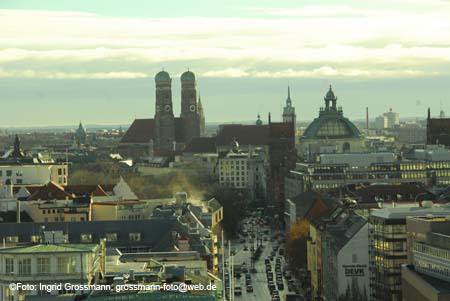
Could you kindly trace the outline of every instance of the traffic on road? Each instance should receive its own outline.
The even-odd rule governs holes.
[[[265,219],[257,217],[248,217],[241,222],[239,233],[239,237],[230,242],[230,251],[231,259],[225,251],[225,265],[224,282],[226,300],[232,300],[259,301],[268,300],[272,301],[297,300],[305,300],[301,294],[301,285],[298,280],[294,278],[287,264],[285,257],[285,239],[284,234],[280,229],[272,228]],[[232,267],[229,265],[232,261]]]

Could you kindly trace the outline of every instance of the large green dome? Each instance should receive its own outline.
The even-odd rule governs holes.
[[[361,137],[361,133],[357,127],[349,120],[341,115],[337,114],[322,114],[311,123],[307,128],[303,134],[303,138],[316,139],[326,138],[327,139],[352,138],[357,138]]]
[[[155,82],[164,81],[169,81],[171,80],[170,76],[167,71],[161,70],[163,71],[158,72],[155,77]]]
[[[189,71],[184,72],[181,76],[181,81],[195,81],[195,77],[194,73],[188,70]]]
[[[319,115],[307,128],[303,134],[303,138],[312,139],[329,139],[352,138],[360,138],[362,135],[358,128],[348,119],[343,116],[342,108],[336,108],[336,102],[337,98],[332,90],[331,85],[325,97],[326,107],[321,109]],[[330,108],[329,103],[331,100],[333,104]]]

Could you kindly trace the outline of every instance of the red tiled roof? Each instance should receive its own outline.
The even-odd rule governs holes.
[[[57,199],[62,200],[67,198],[71,199],[73,196],[69,193],[65,192],[64,187],[61,186],[53,182],[49,182],[48,184],[37,189],[32,193],[28,199],[29,200],[50,200]]]
[[[426,189],[420,186],[413,184],[406,183],[399,185],[372,185],[364,187],[359,187],[355,189],[354,193],[360,197],[360,202],[363,204],[373,203],[376,204],[375,196],[382,198],[387,202],[390,198],[399,202],[409,202],[413,201],[417,197],[421,200],[429,194]],[[397,195],[401,195],[403,197],[399,200],[397,200]]]
[[[138,143],[140,144],[149,143],[151,139],[154,139],[154,132],[155,124],[154,119],[135,119],[119,143]]]
[[[135,119],[125,134],[122,138],[120,142],[124,144],[126,143],[135,144],[133,143],[141,144],[145,144],[149,143],[151,139],[155,139],[155,119]],[[175,134],[175,141],[179,142],[183,142],[183,126],[182,122],[180,118],[174,118]]]
[[[273,138],[294,138],[295,136],[295,129],[293,124],[291,123],[279,122],[281,123],[271,123],[270,126],[270,136]]]
[[[215,153],[216,151],[216,137],[196,137],[198,138],[193,138],[187,145],[183,151],[183,153]]]
[[[267,145],[269,142],[269,125],[242,125],[240,124],[236,125],[224,125],[217,135],[216,145],[230,145],[234,139],[241,145]]]

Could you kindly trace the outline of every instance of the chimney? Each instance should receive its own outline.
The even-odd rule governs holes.
[[[17,200],[16,203],[16,215],[17,215],[16,219],[17,223],[21,223],[21,209],[20,200]]]
[[[368,133],[369,127],[369,109],[370,108],[366,107],[366,129]]]

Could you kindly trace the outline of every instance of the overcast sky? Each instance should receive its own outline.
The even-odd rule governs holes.
[[[138,0],[26,0],[0,0],[0,127],[17,126],[68,125],[80,122],[101,124],[130,123],[135,118],[146,118],[154,116],[154,75],[163,68],[173,77],[173,98],[176,115],[180,110],[180,74],[188,68],[196,74],[207,121],[253,120],[259,112],[265,117],[270,110],[275,121],[279,117],[287,92],[287,85],[291,85],[291,94],[300,122],[315,118],[329,84],[333,85],[338,101],[349,118],[364,118],[367,105],[373,118],[391,107],[403,117],[425,116],[428,105],[437,116],[441,107],[450,113],[450,0],[313,1],[211,0],[168,0],[160,1]]]

